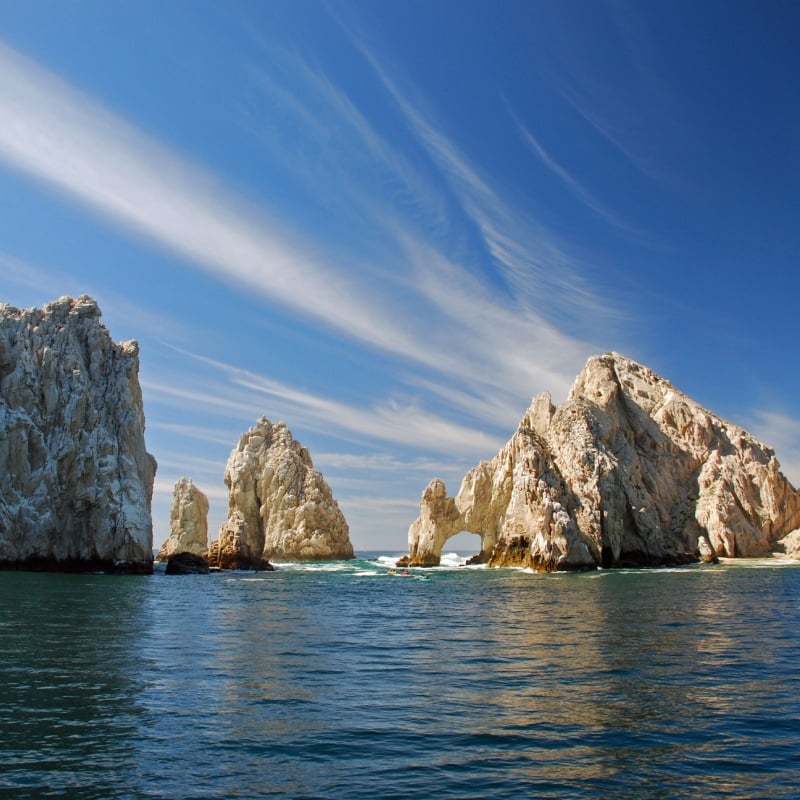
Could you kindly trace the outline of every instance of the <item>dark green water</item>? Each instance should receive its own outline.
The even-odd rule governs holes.
[[[165,577],[0,573],[0,796],[12,798],[405,798],[413,794],[441,798],[715,798],[790,798],[800,794],[800,568],[768,564],[543,576],[504,570],[443,569],[426,582],[389,576],[382,562],[360,561],[259,574]]]

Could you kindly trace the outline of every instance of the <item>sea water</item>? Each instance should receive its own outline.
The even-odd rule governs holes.
[[[773,560],[666,570],[630,570],[548,575],[460,566],[454,554],[438,569],[391,575],[392,558],[368,553],[354,562],[282,566],[275,573],[222,573],[205,576],[125,576],[0,573],[0,796],[11,798],[522,798],[786,798],[800,796],[800,567]]]

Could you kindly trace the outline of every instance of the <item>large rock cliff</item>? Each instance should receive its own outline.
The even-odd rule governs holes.
[[[437,478],[423,492],[419,517],[408,530],[409,553],[400,563],[415,565],[438,565],[444,543],[457,532],[466,531],[481,535],[480,559],[496,566],[523,566],[543,571],[636,565],[659,565],[727,557],[766,555],[783,546],[791,552],[795,539],[781,539],[800,526],[800,497],[781,472],[773,451],[740,428],[710,413],[649,369],[616,353],[591,358],[573,385],[567,400],[557,409],[546,392],[535,398],[512,438],[491,461],[484,461],[468,472],[455,499],[447,496],[445,485]]]
[[[209,547],[209,562],[225,567],[249,567],[262,568],[271,560],[297,561],[351,559],[354,555],[347,524],[322,475],[314,469],[310,455],[294,438],[284,423],[273,424],[263,416],[240,440],[238,445],[231,453],[225,471],[225,482],[229,489],[229,518],[220,531],[219,539]]]
[[[190,478],[181,477],[175,484],[170,517],[170,535],[158,551],[158,561],[167,561],[171,555],[187,552],[202,556],[208,549],[208,520],[209,503],[206,495],[194,485]]]
[[[142,398],[138,378],[138,345],[133,341],[115,344],[100,321],[101,313],[95,301],[83,295],[76,300],[65,297],[40,309],[21,310],[0,304],[0,465],[0,567],[55,569],[98,569],[133,572],[153,571],[151,501],[156,462],[145,450]]]

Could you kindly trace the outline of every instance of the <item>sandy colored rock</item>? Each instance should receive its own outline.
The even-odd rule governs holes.
[[[209,549],[210,563],[222,566],[255,566],[272,561],[340,560],[354,557],[348,526],[324,478],[314,467],[308,451],[296,442],[284,422],[273,424],[263,416],[241,439],[231,454],[225,470],[225,481],[229,489],[229,518],[221,528],[219,538]]]
[[[764,556],[775,550],[779,539],[800,526],[800,497],[781,472],[773,451],[741,428],[710,413],[646,367],[615,353],[591,358],[574,383],[567,400],[556,409],[546,393],[536,397],[512,438],[491,461],[482,462],[466,474],[457,497],[449,498],[443,483],[435,479],[423,493],[419,518],[410,526],[408,564],[438,564],[444,542],[463,530],[481,535],[481,558],[491,565],[522,566],[544,571],[632,565],[674,564],[725,557]]]
[[[778,541],[778,552],[784,553],[790,557],[795,559],[800,560],[800,528],[792,531],[784,537]]]
[[[0,565],[52,569],[100,569],[136,572],[153,571],[151,501],[156,462],[145,450],[142,398],[138,378],[138,345],[132,341],[115,344],[100,321],[101,313],[94,299],[84,296],[75,299],[64,297],[39,309],[20,310],[7,305],[0,305],[0,465]]]
[[[182,477],[175,483],[170,518],[170,535],[158,551],[158,561],[166,561],[174,554],[183,553],[204,554],[208,548],[208,520],[209,503],[205,494],[193,484],[192,480]]]

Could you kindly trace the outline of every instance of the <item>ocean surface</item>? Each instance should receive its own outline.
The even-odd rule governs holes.
[[[795,798],[800,796],[800,565],[763,561],[663,570],[630,570],[548,575],[462,567],[454,553],[443,568],[412,572],[429,580],[389,575],[392,558],[364,553],[357,561],[310,566],[286,565],[274,573],[223,573],[207,576],[125,576],[0,573],[0,797],[17,798],[676,798]]]

